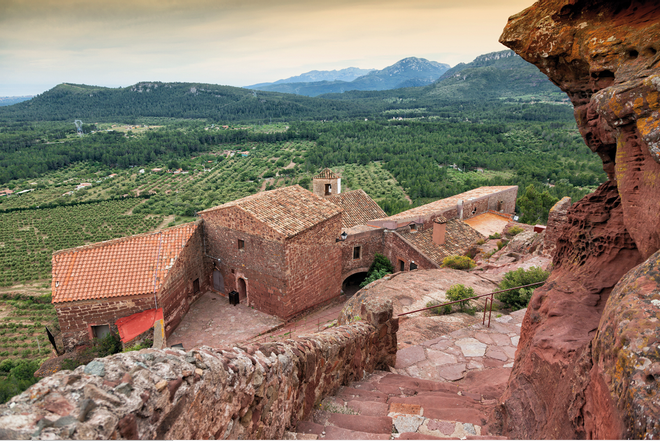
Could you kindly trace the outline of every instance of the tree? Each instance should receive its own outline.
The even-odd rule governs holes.
[[[542,193],[538,192],[533,184],[530,184],[523,195],[518,198],[517,203],[522,213],[521,222],[529,224],[547,223],[549,212],[552,207],[559,200],[553,196],[546,190]]]

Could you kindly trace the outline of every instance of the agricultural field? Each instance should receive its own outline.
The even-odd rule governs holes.
[[[0,318],[0,359],[12,358],[27,359],[38,359],[50,356],[52,347],[45,332],[45,325],[55,334],[60,332],[55,310],[50,301],[50,295],[35,297],[17,294],[3,294],[0,298]]]
[[[155,229],[163,222],[163,215],[128,214],[146,200],[141,198],[126,198],[126,199],[42,209],[31,209],[0,213],[0,286],[10,286],[37,280],[49,280],[51,276],[51,258],[54,251],[139,233],[147,232]]]

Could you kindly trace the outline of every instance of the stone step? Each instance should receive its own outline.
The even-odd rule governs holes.
[[[333,426],[354,431],[364,432],[376,434],[386,434],[389,436],[392,432],[392,418],[385,416],[383,417],[375,416],[340,414],[332,414],[327,418],[326,433],[326,437],[327,435],[328,426]]]
[[[347,402],[350,401],[365,401],[380,402],[384,403],[387,402],[388,395],[382,392],[376,391],[371,391],[353,387],[343,387],[336,395],[336,397],[340,398]]]
[[[346,407],[355,411],[359,415],[372,416],[383,417],[387,417],[389,412],[389,405],[386,403],[373,401],[369,401],[351,400],[346,403]]]
[[[373,433],[358,431],[339,427],[327,426],[324,434],[317,439],[338,440],[391,440],[391,434],[379,433]]]

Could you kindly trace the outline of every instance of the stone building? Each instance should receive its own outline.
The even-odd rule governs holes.
[[[232,291],[238,291],[240,301],[263,312],[287,319],[335,298],[344,290],[348,292],[363,280],[377,253],[388,256],[396,271],[439,268],[445,256],[463,253],[476,241],[488,234],[482,227],[493,224],[493,216],[506,224],[514,210],[517,187],[483,187],[389,216],[362,189],[341,193],[340,177],[327,168],[314,178],[313,193],[297,185],[259,193],[199,212],[200,219],[196,222],[152,233],[128,237],[58,252],[53,255],[53,299],[67,349],[110,331],[146,311],[162,309],[166,337],[174,330],[191,305],[205,290],[213,290],[226,297]]]
[[[341,290],[341,253],[336,244],[341,232],[342,208],[298,186],[294,185],[257,194],[203,211],[199,213],[205,225],[206,253],[213,262],[213,288],[220,292],[239,291],[241,300],[260,310],[286,319],[300,312],[338,296]]]
[[[56,252],[52,259],[52,301],[56,310],[66,350],[97,337],[101,337],[116,329],[116,320],[150,309],[163,309],[165,329],[167,336],[174,330],[193,302],[208,288],[203,259],[202,223],[199,221],[155,232],[127,237]]]

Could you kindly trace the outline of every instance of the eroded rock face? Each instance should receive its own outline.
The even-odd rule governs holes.
[[[659,437],[660,431],[649,415],[658,420],[657,397],[658,383],[653,370],[655,359],[644,354],[654,350],[644,326],[658,334],[659,305],[651,302],[658,290],[653,268],[657,268],[656,252],[660,247],[660,56],[660,6],[657,2],[585,0],[542,0],[510,19],[500,41],[534,64],[568,94],[574,105],[577,123],[585,142],[601,159],[610,180],[568,210],[565,225],[559,234],[553,263],[555,268],[547,284],[535,292],[524,321],[514,369],[499,410],[503,432],[514,438]],[[632,269],[648,259],[641,267]]]

